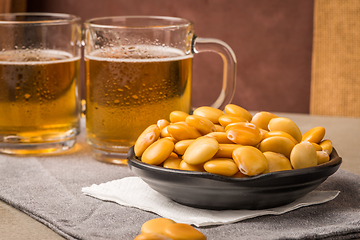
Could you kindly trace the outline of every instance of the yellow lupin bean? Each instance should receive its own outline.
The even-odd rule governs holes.
[[[174,138],[179,141],[189,139],[195,139],[202,136],[201,135],[195,128],[184,124],[172,124],[166,127],[169,134]]]
[[[175,124],[179,125],[183,125],[190,126],[184,121],[177,121],[179,122],[171,123],[171,125]]]
[[[235,122],[236,123],[231,123],[226,126],[225,128],[225,132],[229,130],[231,128],[238,126],[244,126],[244,124],[245,122]],[[248,123],[250,122],[246,122],[247,123]]]
[[[216,128],[216,132],[225,132],[225,128],[222,126],[218,124],[214,124],[215,128]]]
[[[169,118],[171,123],[179,122],[184,121],[185,121],[186,117],[190,115],[189,114],[185,112],[181,111],[172,111],[170,114]]]
[[[224,109],[226,113],[227,114],[231,114],[236,115],[247,120],[249,123],[252,119],[252,114],[245,109],[241,107],[234,104],[227,104]]]
[[[179,165],[181,161],[181,160],[176,153],[172,152],[168,158],[162,163],[162,165],[164,168],[179,169]]]
[[[160,137],[160,131],[159,127],[155,124],[154,124],[152,125],[151,125],[144,130],[137,139],[135,143],[134,150],[135,154],[137,157],[141,157],[141,156],[146,149]]]
[[[217,152],[213,157],[214,158],[232,158],[232,152],[237,148],[243,145],[237,144],[219,144],[219,148]]]
[[[261,135],[261,139],[263,140],[264,139],[266,135],[269,131],[265,130],[266,129],[259,128]]]
[[[162,138],[152,144],[146,149],[142,155],[141,160],[146,163],[148,164],[157,165],[161,164],[163,162],[170,156],[174,149],[174,142],[166,138]]]
[[[292,150],[295,145],[293,141],[286,137],[278,136],[274,136],[265,139],[261,142],[259,146],[259,150],[262,152],[268,152],[268,151],[282,154],[286,157],[289,158]]]
[[[161,119],[157,121],[157,125],[159,128],[161,130],[170,124],[166,119]]]
[[[193,127],[199,131],[201,133],[199,134],[205,135],[209,133],[217,131],[213,123],[208,119],[204,117],[200,116],[189,115],[185,120],[185,121],[189,126]]]
[[[319,127],[315,127],[309,130],[305,133],[304,133],[302,137],[302,141],[308,141],[314,143],[320,143],[320,142],[323,138],[325,135],[325,128],[320,126]]]
[[[266,158],[262,152],[258,149],[254,147],[250,146],[242,146],[238,148],[237,148],[233,151],[233,155],[232,157],[234,160],[240,171],[244,174],[248,176],[252,176],[260,174],[264,172],[268,167],[268,162]]]
[[[203,163],[209,160],[215,155],[219,148],[219,144],[218,143],[214,138],[206,137],[200,137],[195,140],[186,150],[183,156],[183,160],[187,163],[193,165],[195,165]]]
[[[177,143],[179,141],[175,139],[174,138],[170,136],[168,137],[164,137],[174,142],[175,143]]]
[[[267,138],[275,136],[280,136],[289,138],[294,144],[300,143],[294,138],[294,137],[287,133],[282,131],[270,131],[268,132],[264,135],[264,139]]]
[[[185,121],[181,121],[174,123],[170,123],[173,124],[180,124],[184,125],[189,126]],[[185,119],[186,121],[186,118]]]
[[[174,150],[177,154],[182,155],[184,154],[186,150],[189,146],[189,145],[195,141],[195,139],[188,139],[186,140],[182,140],[176,143],[175,146]]]
[[[175,169],[180,169],[180,162],[183,161],[179,158],[170,157],[168,158],[163,162],[163,166],[164,168]]]
[[[260,128],[268,131],[269,130],[268,127],[269,121],[273,118],[277,118],[278,116],[269,112],[261,111],[263,112],[259,112],[254,115],[251,121],[251,123],[255,124],[256,126]]]
[[[180,168],[181,170],[194,171],[204,172],[205,171],[203,166],[205,165],[203,163],[199,164],[193,165],[186,163],[183,159],[180,163]]]
[[[141,230],[142,233],[150,233],[165,234],[165,229],[168,225],[176,223],[176,222],[170,219],[164,218],[157,218],[149,220],[142,225]]]
[[[169,237],[174,240],[205,240],[207,239],[205,235],[191,226],[187,224],[180,223],[177,223],[169,225],[165,228],[165,235]]]
[[[224,112],[219,109],[211,107],[203,106],[205,107],[200,107],[194,110],[193,115],[200,116],[204,117],[208,119],[215,124],[219,123],[218,119],[219,119],[220,116],[224,115]]]
[[[170,158],[179,158],[178,154],[174,152],[172,152],[169,157]]]
[[[328,139],[324,140],[318,144],[321,146],[321,147],[323,151],[324,151],[330,156],[332,152],[333,146],[332,141]]]
[[[323,150],[321,146],[319,144],[312,142],[311,143],[314,147],[316,151],[322,151]]]
[[[223,144],[231,144],[235,143],[231,141],[231,140],[227,138],[227,136],[226,132],[214,132],[210,133],[204,136],[208,137],[212,137],[216,139],[218,143]]]
[[[230,114],[228,115],[223,115],[219,117],[219,123],[224,127],[225,127],[230,124],[240,122],[248,122],[247,120],[239,116],[234,115],[230,115]]]
[[[227,176],[232,176],[238,172],[239,170],[233,159],[229,158],[215,158],[211,160],[210,160],[205,163],[204,164],[204,168],[207,172],[220,175]]]
[[[290,160],[291,164],[294,169],[299,169],[303,168],[312,167],[318,165],[318,158],[317,153],[314,147],[311,143],[307,141],[304,141],[294,146],[290,156]]]
[[[287,133],[294,137],[297,142],[301,142],[302,138],[302,134],[299,128],[298,127],[291,119],[283,117],[278,117],[276,118],[272,118],[269,122],[269,123],[268,127],[270,131],[282,131]]]
[[[265,173],[270,172],[282,171],[287,170],[291,170],[292,168],[290,161],[290,160],[283,155],[278,153],[272,152],[265,152],[263,153],[268,161],[268,168],[265,172]]]
[[[328,154],[324,151],[322,150],[320,151],[316,151],[318,159],[318,164],[322,164],[328,162],[330,158]]]
[[[143,233],[138,235],[133,239],[136,240],[173,240],[172,238],[168,237],[165,235],[154,233]]]
[[[262,137],[261,133],[258,127],[251,123],[240,122],[235,125],[227,130],[226,132],[228,139],[236,143],[244,145],[249,145],[254,146],[258,144],[261,141]]]
[[[167,127],[170,125],[166,126],[161,130],[160,137],[163,138],[167,137],[171,137],[171,135],[169,133]]]

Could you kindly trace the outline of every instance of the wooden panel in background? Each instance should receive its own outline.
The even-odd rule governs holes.
[[[349,0],[345,1],[339,0],[315,0],[314,27],[314,42],[311,93],[311,104],[310,113],[320,115],[345,116],[360,117],[360,0]]]

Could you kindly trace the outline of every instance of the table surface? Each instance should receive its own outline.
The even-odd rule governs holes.
[[[360,136],[360,118],[331,117],[321,116],[316,116],[304,114],[281,113],[277,113],[277,115],[287,117],[293,120],[299,127],[303,133],[312,127],[321,126],[325,127],[326,131],[326,138],[332,140],[333,144],[343,161],[341,168],[360,175],[360,159],[359,142],[357,138]],[[29,240],[34,239],[65,239],[41,223],[33,219],[24,213],[1,201],[0,202],[0,235],[2,240],[20,240],[25,239]],[[81,134],[85,134],[83,131]]]

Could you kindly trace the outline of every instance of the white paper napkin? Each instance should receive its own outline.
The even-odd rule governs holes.
[[[332,200],[341,192],[339,191],[313,191],[301,198],[287,205],[269,209],[261,210],[209,210],[201,209],[185,206],[175,202],[152,189],[143,181],[138,177],[129,177],[100,184],[82,188],[82,193],[102,200],[115,202],[121,205],[133,207],[155,213],[165,218],[168,218],[180,223],[192,224],[198,227],[204,226],[217,225],[232,223],[251,218],[264,215],[279,215],[301,207],[319,204]]]

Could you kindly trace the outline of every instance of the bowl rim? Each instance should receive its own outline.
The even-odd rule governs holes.
[[[143,162],[136,157],[134,151],[134,146],[132,146],[128,152],[127,160],[129,168],[136,167],[143,169],[151,170],[154,172],[162,173],[162,174],[166,173],[176,175],[180,175],[184,176],[193,177],[203,178],[221,181],[232,182],[245,182],[262,181],[270,179],[279,178],[293,177],[305,175],[312,173],[324,171],[330,168],[335,168],[342,164],[342,159],[334,148],[333,149],[328,162],[312,167],[305,168],[280,171],[261,174],[255,176],[251,176],[242,178],[229,177],[211,173],[206,172],[202,172],[183,170],[165,168],[160,166],[148,164]]]

